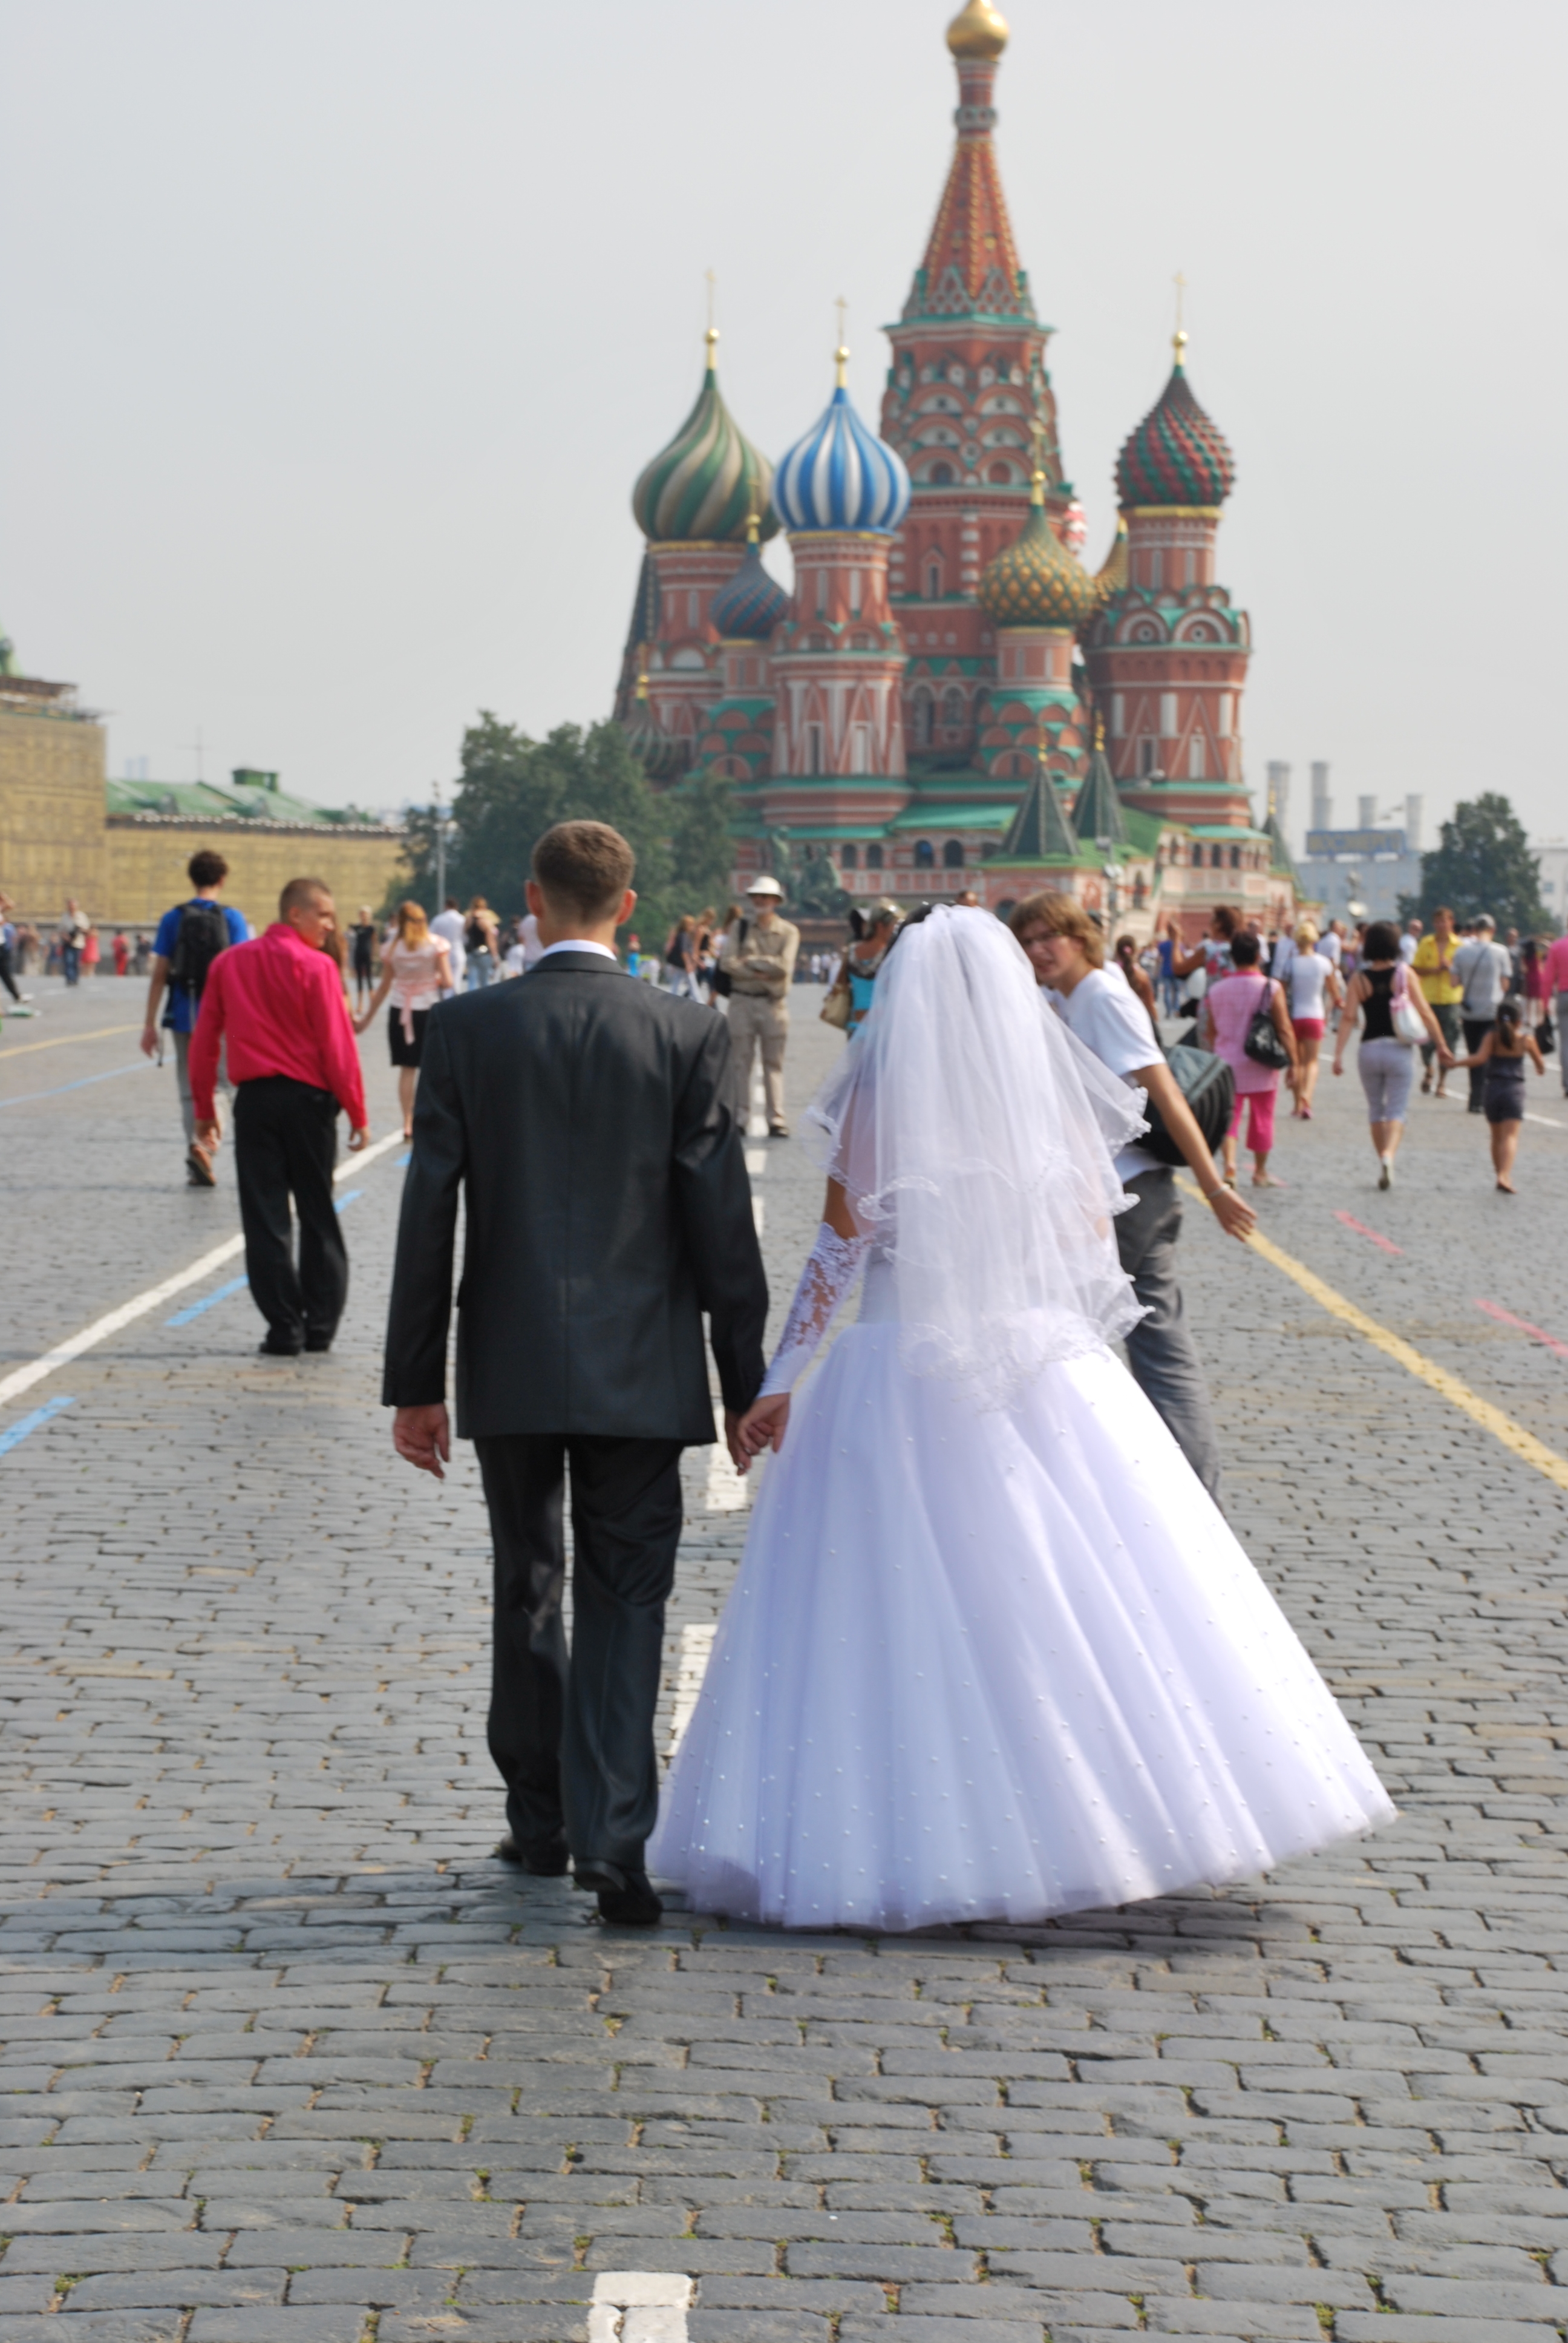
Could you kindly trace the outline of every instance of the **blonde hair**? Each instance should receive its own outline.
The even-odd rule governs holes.
[[[1312,952],[1319,939],[1319,930],[1310,920],[1304,920],[1296,929],[1294,938],[1295,946],[1303,952]]]
[[[398,941],[416,949],[424,940],[428,929],[427,916],[422,905],[410,899],[398,905],[397,914]]]
[[[1104,965],[1105,940],[1102,932],[1075,896],[1047,890],[1027,897],[1017,904],[1010,917],[1010,930],[1021,944],[1028,930],[1042,927],[1047,934],[1067,938],[1078,943],[1091,967],[1099,970]]]

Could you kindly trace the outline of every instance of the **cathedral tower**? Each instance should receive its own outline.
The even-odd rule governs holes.
[[[1185,369],[1186,334],[1177,330],[1173,369],[1160,399],[1127,439],[1117,462],[1117,486],[1127,530],[1124,583],[1111,595],[1088,634],[1088,663],[1097,711],[1106,723],[1111,770],[1135,802],[1184,822],[1251,827],[1251,812],[1242,787],[1241,703],[1250,650],[1250,624],[1215,577],[1215,546],[1221,508],[1234,482],[1234,463],[1229,446],[1191,390]]]
[[[867,427],[849,400],[846,347],[836,353],[837,385],[824,415],[782,459],[774,482],[775,505],[789,534],[797,577],[792,608],[772,635],[771,672],[776,708],[772,779],[766,789],[766,824],[815,831],[844,825],[875,827],[895,817],[908,800],[901,695],[906,650],[889,598],[889,559],[893,538],[909,508],[910,480],[902,459]]]
[[[1046,508],[1055,521],[1067,522],[1071,488],[1061,478],[1054,398],[1044,364],[1050,328],[1040,324],[1013,238],[993,146],[995,78],[1009,29],[990,0],[970,0],[947,30],[959,85],[955,150],[924,256],[898,323],[888,329],[893,351],[881,414],[882,437],[902,456],[913,484],[910,513],[892,550],[889,588],[910,647],[904,710],[911,751],[950,766],[964,764],[975,747],[978,704],[993,673],[994,636],[976,597],[984,564],[1019,535],[1029,518],[1031,433],[1038,420],[1042,429]]]
[[[633,489],[633,513],[648,543],[635,601],[616,712],[633,734],[651,774],[663,779],[676,778],[689,767],[705,717],[723,694],[723,666],[712,607],[715,596],[734,578],[745,559],[749,525],[760,513],[762,536],[773,535],[778,525],[769,507],[773,468],[737,427],[719,393],[716,367],[717,329],[709,327],[705,377],[696,403],[673,439],[646,468]]]

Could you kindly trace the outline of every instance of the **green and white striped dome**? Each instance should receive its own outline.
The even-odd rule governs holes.
[[[649,463],[637,482],[632,498],[634,515],[645,536],[656,542],[709,540],[745,542],[749,517],[754,509],[761,515],[760,537],[775,535],[779,525],[769,502],[773,468],[768,458],[741,434],[719,393],[712,337],[709,340],[707,370],[699,399],[671,442]]]

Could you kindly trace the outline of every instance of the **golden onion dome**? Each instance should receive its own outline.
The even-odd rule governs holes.
[[[1043,475],[1036,472],[1030,516],[1021,535],[988,562],[980,579],[977,598],[997,627],[1037,627],[1075,629],[1096,609],[1096,586],[1077,558],[1059,539],[1043,508]]]
[[[1000,56],[1009,38],[1009,25],[990,0],[967,0],[967,4],[949,25],[946,36],[949,49],[955,57],[993,60]]]

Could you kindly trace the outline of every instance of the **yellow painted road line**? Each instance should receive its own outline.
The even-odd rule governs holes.
[[[84,1042],[111,1036],[140,1031],[143,1026],[138,1022],[86,1032],[57,1035],[47,1040],[13,1046],[0,1042],[0,1065],[16,1056],[76,1042]]]
[[[1256,1231],[1246,1242],[1252,1249],[1297,1284],[1313,1302],[1478,1423],[1513,1453],[1563,1490],[1568,1492],[1568,1459],[1552,1450],[1495,1404],[1474,1392],[1463,1382],[1367,1314],[1306,1266]],[[1178,1183],[1197,1202],[1203,1201],[1196,1184],[1181,1177]]]

